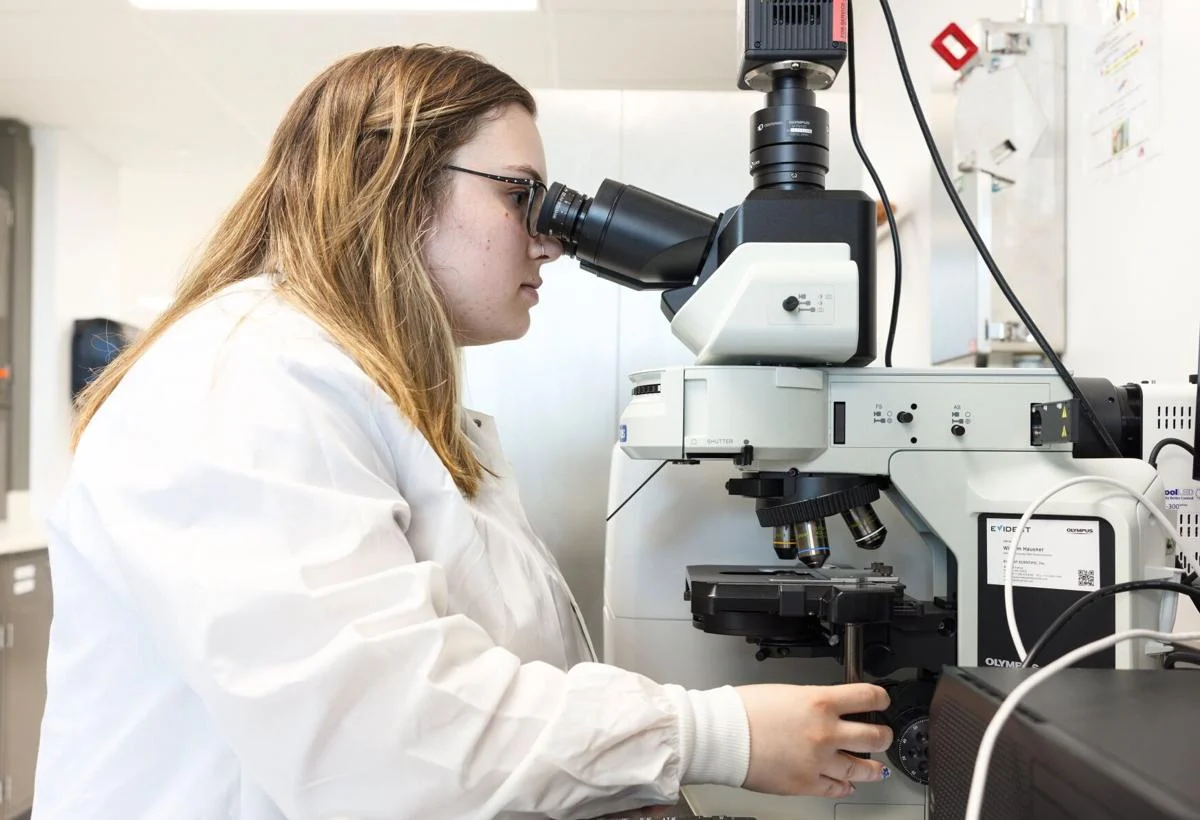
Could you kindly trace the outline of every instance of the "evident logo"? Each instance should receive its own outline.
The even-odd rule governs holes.
[[[1004,532],[1009,533],[1016,532],[1017,528],[1016,525],[990,525],[988,529],[992,532]],[[1028,533],[1032,528],[1027,525],[1023,531]]]

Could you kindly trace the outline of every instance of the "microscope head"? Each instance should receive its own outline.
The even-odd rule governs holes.
[[[751,117],[749,169],[754,187],[744,201],[715,217],[633,186],[606,178],[591,198],[557,181],[550,186],[538,214],[537,231],[560,240],[567,256],[577,259],[583,269],[630,288],[663,290],[662,307],[676,336],[696,355],[698,364],[868,365],[875,357],[875,202],[861,191],[826,191],[825,181],[829,168],[829,117],[816,103],[815,92],[831,86],[848,52],[843,3],[838,0],[815,0],[801,4],[786,0],[743,0],[743,54],[737,78],[737,87],[766,94],[766,104]]]

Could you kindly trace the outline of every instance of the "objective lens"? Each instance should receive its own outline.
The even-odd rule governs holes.
[[[863,549],[872,550],[877,549],[884,543],[887,532],[870,504],[843,511],[842,515],[854,538],[856,545]]]
[[[800,561],[810,568],[819,568],[825,564],[829,557],[830,551],[827,529],[824,519],[817,519],[794,525],[795,538],[797,547],[797,556]]]
[[[795,532],[792,525],[788,524],[774,527],[774,533],[773,546],[778,558],[782,560],[795,560],[797,556],[797,548]]]

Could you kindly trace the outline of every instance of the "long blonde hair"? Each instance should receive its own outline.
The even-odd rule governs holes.
[[[465,495],[475,495],[484,471],[461,428],[457,352],[447,311],[423,261],[423,247],[446,189],[443,170],[454,151],[471,139],[486,116],[512,103],[536,114],[532,95],[508,75],[473,54],[448,48],[418,46],[381,48],[347,57],[321,73],[295,100],[274,135],[264,165],[221,222],[209,244],[183,280],[172,304],[134,343],[108,365],[80,397],[72,444],[74,449],[91,418],[140,356],[170,325],[228,285],[266,271],[281,271],[283,294],[319,323],[387,394],[431,444]]]

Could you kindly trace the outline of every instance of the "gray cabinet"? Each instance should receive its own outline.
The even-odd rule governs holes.
[[[45,674],[52,607],[48,555],[45,549],[0,556],[0,790],[0,820],[22,817],[32,808],[34,776],[41,722],[46,696]]]

